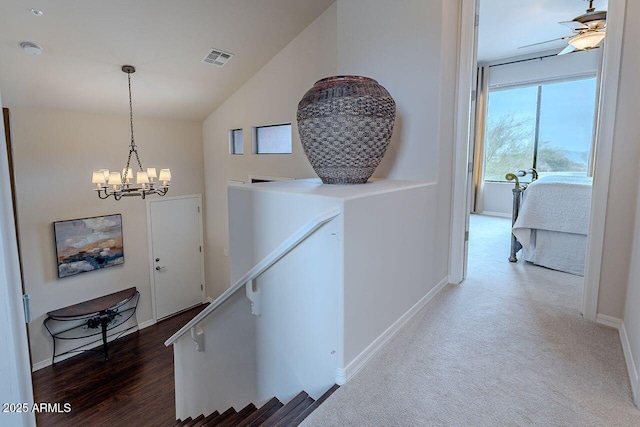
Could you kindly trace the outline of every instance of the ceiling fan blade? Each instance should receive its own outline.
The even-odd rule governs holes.
[[[572,29],[572,30],[577,31],[586,30],[590,27],[582,23],[575,21],[571,20],[573,21],[562,21],[558,23],[561,24]]]
[[[518,49],[520,49],[529,47],[539,45],[556,41],[562,40],[573,37],[571,36],[567,36],[559,38],[558,38],[541,42],[531,44],[518,47]]]
[[[572,52],[576,50],[577,49],[573,46],[569,44],[562,51],[557,54],[558,56],[561,55],[567,54]]]

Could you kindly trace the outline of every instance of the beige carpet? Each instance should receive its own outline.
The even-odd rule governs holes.
[[[510,220],[473,215],[472,219],[468,278],[460,285],[446,287],[391,340],[359,373],[318,408],[302,425],[307,426],[529,426],[640,426],[640,412],[634,407],[622,351],[617,331],[582,320],[580,311],[583,278],[519,262],[514,264],[508,262]]]

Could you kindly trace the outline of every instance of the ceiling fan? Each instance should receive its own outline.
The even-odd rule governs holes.
[[[578,50],[588,50],[596,47],[605,39],[606,21],[607,11],[596,11],[593,5],[593,0],[583,0],[589,2],[589,6],[584,14],[577,16],[573,20],[560,22],[560,24],[567,26],[575,33],[572,35],[519,47],[519,49],[542,44],[559,40],[567,40],[568,44],[558,55],[563,55]]]

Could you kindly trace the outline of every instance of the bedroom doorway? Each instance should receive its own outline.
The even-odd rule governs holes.
[[[582,307],[582,313],[586,319],[596,320],[597,298],[603,242],[604,220],[606,213],[606,194],[610,172],[613,129],[617,91],[625,4],[624,0],[610,0],[608,6],[606,48],[602,60],[602,68],[603,76],[600,84],[599,115],[596,123],[596,138],[599,144],[593,168],[599,179],[593,189],[591,216],[588,228],[587,256]],[[474,121],[469,127],[469,117],[474,117],[474,102],[469,103],[464,94],[472,91],[475,78],[474,68],[476,64],[469,64],[469,58],[475,56],[475,35],[473,31],[465,31],[465,23],[473,25],[479,2],[474,0],[462,0],[463,23],[462,27],[458,86],[460,95],[458,99],[457,123],[456,170],[454,188],[454,215],[452,229],[452,244],[450,278],[452,283],[458,283],[464,279],[464,268],[467,256],[465,237],[469,236],[469,216],[474,199],[470,193],[471,167],[476,162],[470,149],[469,136],[474,130]]]

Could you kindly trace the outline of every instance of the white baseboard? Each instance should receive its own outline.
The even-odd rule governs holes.
[[[620,330],[621,327],[623,323],[621,319],[601,314],[597,314],[596,319],[596,323],[613,328],[619,330]]]
[[[153,325],[157,322],[151,318],[150,320],[140,323],[138,329],[141,330]],[[126,334],[131,333],[135,331],[130,331]]]
[[[207,297],[206,300],[206,302],[210,304],[214,302],[214,299],[210,297]]]
[[[377,338],[355,358],[344,368],[337,369],[336,374],[336,384],[343,385],[353,377],[388,341],[440,291],[449,283],[448,277],[445,277],[430,291]]]
[[[632,352],[629,340],[623,320],[610,316],[599,314],[597,314],[596,321],[599,324],[618,329],[624,356],[635,404],[638,406],[640,402],[640,384],[637,367]]]
[[[129,330],[124,333],[121,337],[125,336],[153,325],[157,322],[152,319],[138,324],[138,328]],[[32,368],[32,372],[34,372],[44,368],[52,365],[52,361],[49,357],[47,360],[40,361],[33,364]],[[70,353],[63,356],[56,357],[57,361],[60,362],[67,359],[79,354],[79,352],[73,352],[75,353]],[[87,350],[96,348],[102,345],[101,341],[100,343],[89,344],[78,349],[79,350]]]
[[[634,357],[633,356],[629,340],[624,324],[621,320],[619,331],[622,346],[632,390],[636,407],[640,402],[639,390],[640,383]]]

